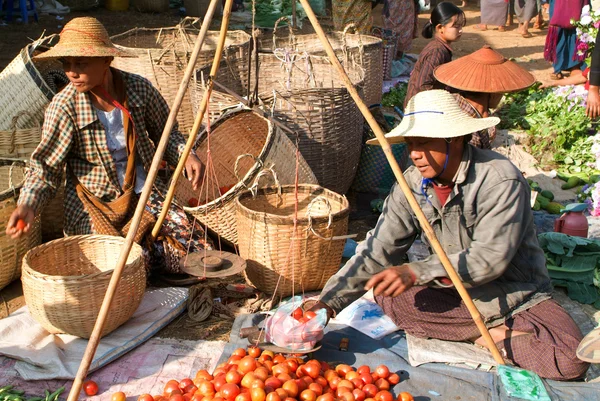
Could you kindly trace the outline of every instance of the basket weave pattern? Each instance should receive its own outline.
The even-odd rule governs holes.
[[[250,186],[263,167],[273,166],[281,183],[290,184],[294,182],[296,170],[295,162],[296,158],[295,146],[280,129],[265,118],[252,111],[245,110],[226,114],[211,127],[210,141],[212,160],[215,167],[216,181],[210,187],[202,189],[202,195],[194,192],[188,180],[182,177],[178,181],[175,193],[175,201],[183,207],[185,211],[194,216],[223,239],[233,244],[237,244],[238,238],[235,197]],[[299,168],[299,183],[317,183],[317,180],[305,160],[300,155]],[[207,135],[203,132],[196,153],[201,161],[206,164],[207,158]],[[238,156],[250,153],[255,159],[247,157],[239,160],[239,183],[234,170]],[[198,199],[199,207],[188,207],[191,198]],[[221,196],[218,187],[234,186]]]
[[[25,164],[22,162],[16,162],[4,160],[0,160],[0,276],[0,290],[4,287],[21,276],[21,266],[23,257],[27,251],[41,243],[41,236],[40,221],[38,217],[35,221],[33,225],[28,233],[15,240],[5,234],[6,226],[10,216],[17,206],[16,202],[19,195],[19,191],[23,184],[25,173]]]
[[[290,185],[282,187],[281,198],[277,193],[277,189],[272,187],[259,190],[255,198],[248,191],[238,196],[238,232],[240,256],[247,260],[246,276],[250,283],[265,293],[286,296],[290,294],[322,289],[329,278],[339,270],[345,240],[325,240],[308,231],[307,205],[318,196],[326,198],[331,205],[332,219],[328,228],[328,211],[322,203],[315,203],[316,207],[312,208],[312,228],[321,236],[327,238],[346,234],[348,228],[349,206],[346,198],[331,191],[315,185],[300,185],[298,189],[298,221],[296,231],[294,229],[295,187]]]
[[[351,96],[340,80],[337,72],[325,57],[310,56],[309,68],[305,60],[299,60],[288,71],[274,55],[260,54],[259,94],[275,117],[292,130],[299,133],[299,145],[300,151],[317,178],[320,185],[338,193],[344,193],[351,187],[361,154],[363,117]],[[360,88],[362,81],[362,70],[357,66],[346,69],[352,82]]]
[[[27,253],[23,260],[23,274],[22,278],[25,300],[31,314],[38,323],[51,333],[65,333],[89,339],[96,320],[114,268],[125,240],[119,237],[96,235],[84,235],[63,238],[40,245]],[[145,291],[146,279],[145,269],[141,246],[133,244],[113,299],[102,335],[108,334],[127,321],[139,306]]]
[[[383,80],[389,80],[393,77],[391,75],[392,69],[392,62],[396,56],[398,43],[397,37],[395,33],[390,30],[377,27],[372,28],[372,34],[382,40],[382,53],[380,57],[383,75]]]
[[[136,28],[110,38],[116,46],[137,55],[137,58],[115,58],[112,64],[115,68],[140,75],[150,80],[153,85],[157,88],[170,106],[173,104],[190,57],[199,31],[186,25],[166,28]],[[250,36],[242,31],[229,31],[227,35],[223,57],[229,60],[232,64],[239,60],[247,61]],[[187,136],[194,125],[194,117],[189,90],[185,94],[177,117],[180,131]],[[196,64],[198,68],[212,63],[218,42],[219,32],[208,31],[202,49],[199,54]]]

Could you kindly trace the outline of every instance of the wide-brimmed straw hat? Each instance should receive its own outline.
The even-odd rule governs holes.
[[[453,95],[444,90],[431,90],[418,93],[409,100],[406,107],[404,116],[400,124],[385,136],[391,144],[404,142],[404,137],[445,138],[459,137],[492,127],[500,122],[499,117],[474,118],[461,110]],[[380,141],[371,138],[366,144],[378,145]]]
[[[73,19],[66,24],[60,34],[59,42],[49,50],[33,57],[37,59],[48,58],[75,57],[136,57],[136,56],[124,50],[118,48],[113,45],[105,28],[96,18],[90,17],[81,17]]]
[[[437,81],[456,89],[473,92],[496,93],[505,93],[517,91],[527,88],[535,83],[535,77],[516,63],[507,59],[499,53],[486,45],[479,50],[438,67],[434,71],[434,75]]]

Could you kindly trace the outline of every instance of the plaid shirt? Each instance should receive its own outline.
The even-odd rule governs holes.
[[[481,130],[477,132],[471,133],[472,137],[470,141],[470,144],[478,148],[483,149],[491,149],[491,145],[496,135],[496,127],[494,126],[487,129]],[[462,111],[466,112],[470,116],[474,118],[482,118],[481,114],[462,96],[458,93],[454,93],[453,95],[458,104]]]
[[[99,120],[87,93],[78,93],[73,85],[69,84],[66,88],[56,95],[46,110],[41,142],[31,156],[31,167],[20,194],[19,203],[32,207],[38,214],[46,203],[54,196],[57,188],[61,185],[65,164],[82,184],[98,197],[105,201],[112,201],[122,194],[114,161],[108,147],[105,129]],[[169,107],[164,99],[148,80],[137,75],[120,71],[125,86],[129,111],[133,119],[137,134],[136,149],[139,161],[148,172],[155,152],[155,146],[159,141],[169,114]],[[89,217],[77,195],[70,174],[66,176],[64,229],[67,234],[91,234],[91,225]],[[185,140],[175,124],[164,157],[170,165],[176,165],[185,145]],[[165,187],[157,179],[156,187]]]

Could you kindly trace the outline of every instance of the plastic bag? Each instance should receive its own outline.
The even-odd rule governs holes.
[[[293,311],[302,305],[302,297],[296,296],[287,302],[280,305],[273,315],[266,320],[265,327],[266,340],[280,347],[301,351],[313,349],[315,345],[323,336],[323,331],[327,322],[327,315],[324,308],[316,312],[316,316],[305,323],[301,323],[292,316]]]

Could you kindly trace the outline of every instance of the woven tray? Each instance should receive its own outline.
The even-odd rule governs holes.
[[[298,189],[298,217],[296,229],[294,230],[295,186],[282,186],[280,196],[277,187],[260,189],[256,196],[246,191],[237,198],[237,219],[240,256],[247,260],[246,276],[249,282],[264,293],[284,296],[322,289],[329,278],[339,269],[346,238],[330,239],[334,237],[347,235],[349,206],[346,198],[331,191],[315,185],[300,185]]]
[[[33,318],[50,333],[65,333],[84,338],[89,338],[96,320],[114,268],[125,240],[124,238],[98,235],[68,236],[43,244],[29,251],[23,259],[23,289],[26,303]],[[141,302],[146,287],[146,275],[141,246],[134,243],[129,255],[114,296],[102,335],[106,335],[127,321],[133,314]]]
[[[0,159],[0,290],[4,287],[21,276],[21,266],[23,257],[27,251],[41,243],[41,237],[40,220],[36,219],[33,225],[28,233],[15,240],[5,234],[6,226],[10,216],[16,208],[16,204],[20,190],[23,184],[25,173],[25,163],[18,161],[10,161]]]
[[[136,28],[110,38],[116,46],[127,50],[138,56],[137,58],[115,58],[112,64],[115,68],[138,74],[150,80],[163,96],[169,105],[173,104],[199,31],[192,24],[196,19],[187,18],[179,25],[174,27],[156,28]],[[250,36],[242,31],[228,31],[223,56],[234,64],[236,59],[247,61]],[[188,89],[185,94],[177,117],[180,131],[187,136],[192,128],[195,119]],[[198,68],[212,63],[218,42],[219,32],[215,31],[208,31],[203,46],[196,63]]]
[[[236,245],[238,233],[236,223],[235,198],[253,183],[260,171],[265,167],[273,166],[281,182],[289,184],[294,182],[296,170],[296,151],[294,145],[281,130],[267,119],[252,111],[244,110],[226,113],[211,127],[210,142],[212,160],[215,167],[216,183],[211,179],[207,188],[194,192],[186,178],[179,178],[174,200],[183,207],[185,211],[194,216],[225,241]],[[317,183],[317,180],[304,159],[300,155],[299,166],[299,183]],[[198,156],[206,165],[207,157],[207,133],[203,132],[196,150]],[[198,200],[199,206],[190,208],[190,199]],[[235,168],[238,164],[238,175],[240,180],[236,177]],[[221,195],[222,188],[229,188]],[[249,153],[252,157],[240,157]]]

